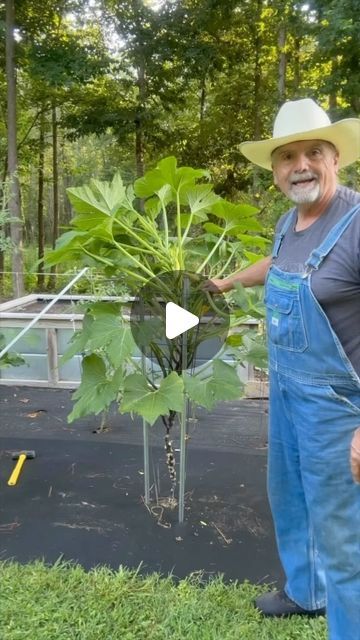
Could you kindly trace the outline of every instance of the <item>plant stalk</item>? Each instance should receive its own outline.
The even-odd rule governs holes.
[[[200,273],[205,267],[208,263],[215,252],[220,245],[225,236],[226,232],[226,230],[224,230],[224,231],[221,235],[211,251],[207,257],[203,262],[199,268],[197,269],[196,273]]]

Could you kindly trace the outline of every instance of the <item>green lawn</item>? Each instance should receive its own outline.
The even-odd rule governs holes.
[[[253,597],[264,589],[247,583],[235,583],[226,584],[219,578],[203,583],[200,578],[189,578],[176,584],[174,580],[154,574],[146,577],[122,568],[116,572],[106,568],[100,568],[87,572],[79,566],[59,562],[52,566],[48,566],[41,562],[24,565],[11,562],[0,562],[0,636],[1,640],[141,640],[296,640],[326,640],[326,623],[324,618],[264,619],[252,606]]]

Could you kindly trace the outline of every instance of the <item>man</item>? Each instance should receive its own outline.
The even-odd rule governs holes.
[[[272,255],[231,277],[213,282],[222,291],[230,290],[236,281],[248,286],[265,283],[269,353],[270,396],[268,490],[279,553],[287,580],[284,590],[265,594],[256,599],[256,605],[263,614],[272,616],[293,615],[327,615],[330,640],[360,640],[360,194],[337,184],[338,169],[355,161],[360,155],[360,119],[347,119],[331,124],[327,114],[311,99],[284,103],[275,119],[273,139],[243,143],[240,148],[243,154],[256,165],[272,170],[275,184],[296,205],[278,222]]]

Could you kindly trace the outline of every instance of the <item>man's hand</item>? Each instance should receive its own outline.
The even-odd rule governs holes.
[[[356,429],[356,430],[352,439],[350,453],[350,462],[352,475],[355,482],[360,484],[360,427]]]
[[[232,284],[229,279],[225,278],[223,279],[217,278],[209,279],[205,281],[202,285],[202,289],[209,292],[214,293],[223,293],[228,291],[232,289]]]
[[[251,287],[264,284],[267,274],[272,262],[272,256],[268,256],[259,260],[250,266],[235,274],[223,279],[217,278],[210,279],[203,284],[203,289],[214,293],[219,292],[223,293],[232,290],[237,282],[246,287]]]

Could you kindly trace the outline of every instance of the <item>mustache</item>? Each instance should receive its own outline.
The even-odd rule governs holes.
[[[310,180],[315,179],[317,179],[317,175],[313,172],[309,171],[305,172],[300,172],[302,173],[295,172],[291,174],[289,179],[291,183],[296,183],[300,181]]]

